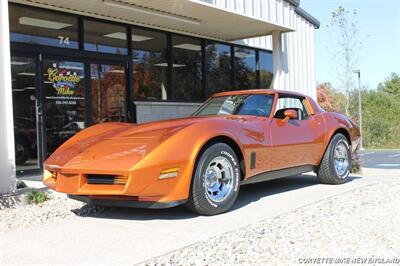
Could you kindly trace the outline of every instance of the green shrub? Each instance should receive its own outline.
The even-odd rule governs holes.
[[[363,118],[363,143],[365,148],[400,148],[400,100],[388,93],[381,91],[363,91],[362,96]],[[358,119],[358,101],[356,95],[353,95],[352,108],[352,114],[354,114],[354,119]]]
[[[29,191],[28,195],[28,199],[31,204],[39,204],[44,202],[48,200],[49,198],[49,197],[48,193],[41,190],[35,189],[33,189]]]

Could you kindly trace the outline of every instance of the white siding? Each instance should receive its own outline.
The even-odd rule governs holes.
[[[15,189],[15,164],[14,141],[13,118],[12,93],[11,82],[11,67],[9,37],[8,3],[7,1],[1,1],[0,4],[0,174],[0,194],[5,193],[9,193]]]
[[[211,2],[218,7],[261,19],[278,24],[286,25],[294,29],[294,32],[282,33],[282,45],[283,55],[281,76],[278,83],[281,89],[300,92],[316,98],[316,92],[315,45],[314,43],[315,29],[313,25],[295,12],[295,8],[287,2],[283,0],[215,0]],[[263,36],[259,37],[236,41],[236,43],[266,49],[273,50],[271,36]]]

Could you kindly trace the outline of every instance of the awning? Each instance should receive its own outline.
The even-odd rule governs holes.
[[[99,18],[166,30],[196,36],[219,40],[230,41],[259,36],[269,35],[273,31],[287,32],[293,30],[287,26],[280,25],[253,17],[225,10],[199,0],[94,0],[76,1],[54,0],[15,0],[14,2],[23,3],[73,13]]]

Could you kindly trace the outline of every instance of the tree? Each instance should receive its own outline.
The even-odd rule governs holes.
[[[384,82],[379,84],[378,86],[378,90],[386,92],[393,95],[399,100],[400,100],[400,75],[396,73],[392,73],[388,78],[386,78]]]
[[[322,83],[317,86],[317,100],[320,106],[326,111],[343,113],[344,112],[345,100],[346,102],[345,97],[342,93],[335,91],[332,87],[330,83]]]
[[[400,101],[391,94],[380,90],[362,90],[363,108],[363,141],[365,147],[374,148],[400,148],[400,121],[398,118],[400,115]],[[357,101],[352,101],[351,111],[357,109]],[[352,96],[352,98],[358,97],[355,91]]]
[[[337,72],[338,79],[337,80],[339,89],[345,92],[346,98],[345,113],[349,116],[350,98],[349,100],[350,94],[354,87],[355,83],[353,71],[358,61],[358,52],[361,48],[361,43],[359,40],[359,34],[357,18],[357,10],[349,11],[344,9],[343,7],[339,6],[336,10],[332,12],[330,23],[330,28],[332,32],[332,39],[337,41],[332,43],[338,49],[332,49],[333,52],[332,59],[334,63],[333,66]]]

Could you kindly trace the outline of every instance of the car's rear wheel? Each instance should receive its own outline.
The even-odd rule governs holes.
[[[342,134],[339,133],[334,135],[330,142],[322,160],[320,164],[319,168],[317,172],[320,182],[326,184],[340,184],[345,183],[348,179],[351,163],[351,154],[349,144],[347,138]]]
[[[190,194],[187,206],[193,211],[202,215],[213,215],[225,212],[230,209],[236,200],[239,190],[241,174],[240,169],[239,162],[235,153],[231,147],[224,143],[217,143],[210,146],[201,154],[196,166],[192,180]]]

